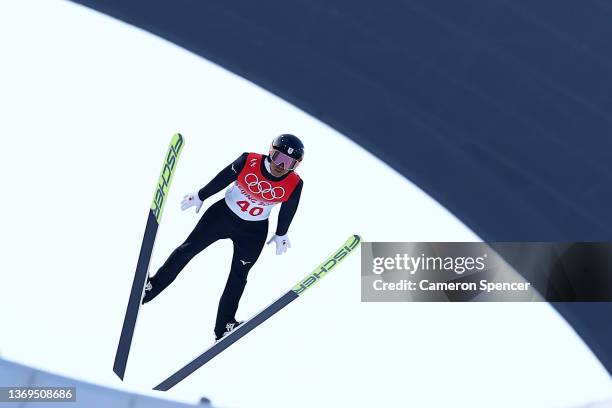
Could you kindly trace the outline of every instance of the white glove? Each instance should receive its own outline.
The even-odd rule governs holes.
[[[280,255],[286,252],[288,248],[291,248],[291,246],[289,238],[287,234],[280,236],[274,234],[267,243],[268,244],[275,242],[276,244],[276,255]]]
[[[196,206],[196,213],[198,213],[203,203],[203,201],[199,199],[198,192],[196,192],[185,195],[181,203],[181,208],[183,211],[193,206]]]

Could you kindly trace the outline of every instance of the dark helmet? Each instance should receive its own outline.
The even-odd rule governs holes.
[[[272,142],[271,149],[279,151],[285,154],[298,161],[302,160],[304,156],[304,146],[298,137],[291,134],[283,134],[276,137]]]

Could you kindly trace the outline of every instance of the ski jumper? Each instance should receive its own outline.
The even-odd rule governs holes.
[[[218,192],[230,183],[235,182],[226,190],[225,198],[214,203],[206,210],[193,230],[182,245],[176,248],[155,275],[148,280],[153,286],[145,295],[145,302],[149,301],[170,285],[189,261],[206,247],[220,239],[232,239],[234,248],[229,276],[219,303],[214,333],[219,336],[224,332],[226,323],[235,322],[235,314],[246,284],[248,272],[257,260],[266,241],[268,230],[268,219],[271,209],[276,205],[281,204],[276,234],[285,235],[296,211],[304,181],[293,171],[281,177],[275,177],[266,168],[267,156],[254,153],[245,153],[219,173],[213,180],[198,192],[199,199],[203,200]]]

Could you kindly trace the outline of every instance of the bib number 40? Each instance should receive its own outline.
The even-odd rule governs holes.
[[[264,209],[261,207],[251,207],[249,210],[250,204],[248,201],[242,200],[241,201],[237,201],[236,203],[240,208],[243,212],[248,212],[252,216],[257,216],[263,213]]]

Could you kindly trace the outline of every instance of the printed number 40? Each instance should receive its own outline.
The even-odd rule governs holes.
[[[252,207],[249,211],[249,207],[250,203],[247,201],[241,200],[243,201],[237,201],[237,205],[240,207],[243,212],[246,212],[248,209],[248,213],[252,216],[257,216],[264,212],[262,207]]]

